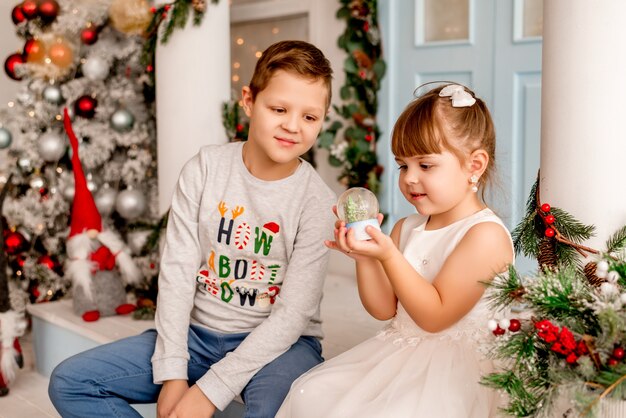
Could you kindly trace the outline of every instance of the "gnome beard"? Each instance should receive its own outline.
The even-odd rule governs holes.
[[[125,283],[137,283],[141,278],[141,274],[126,252],[122,240],[109,231],[99,232],[95,238],[91,238],[90,235],[96,235],[91,231],[76,235],[70,238],[67,243],[67,249],[69,260],[67,266],[67,274],[72,278],[73,288],[73,311],[87,322],[98,320],[101,316],[108,316],[132,312],[136,306],[126,303]],[[108,242],[110,246],[119,248],[117,255],[112,252],[108,246],[102,245],[101,239]]]
[[[66,275],[73,280],[73,306],[75,313],[87,321],[94,321],[103,316],[110,316],[116,314],[125,314],[133,311],[135,306],[126,303],[125,283],[136,284],[141,280],[141,273],[128,253],[128,249],[122,240],[111,231],[103,231],[101,218],[92,195],[87,186],[78,153],[78,141],[73,131],[67,109],[64,109],[64,124],[72,149],[72,165],[75,182],[75,193],[72,208],[70,231],[66,247],[68,256]]]

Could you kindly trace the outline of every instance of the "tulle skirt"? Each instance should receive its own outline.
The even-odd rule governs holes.
[[[490,389],[479,384],[481,377],[492,370],[490,361],[485,361],[475,346],[462,339],[421,338],[415,343],[383,333],[314,368],[294,382],[276,418],[367,418],[401,418],[405,417],[436,418],[484,418],[495,416],[497,395]]]

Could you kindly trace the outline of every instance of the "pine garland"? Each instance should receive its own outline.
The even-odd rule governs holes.
[[[601,252],[580,244],[593,234],[593,226],[584,225],[564,210],[540,203],[538,179],[527,202],[527,214],[514,231],[515,252],[542,259],[547,251],[553,251],[554,264],[542,263],[535,277],[521,277],[512,266],[507,275],[499,276],[489,286],[488,295],[489,309],[499,312],[514,306],[520,313],[520,319],[515,319],[517,326],[506,329],[508,322],[499,322],[495,330],[491,355],[502,362],[499,370],[484,377],[481,383],[505,393],[509,403],[501,409],[507,415],[519,417],[540,417],[557,416],[553,406],[556,397],[565,396],[571,399],[573,408],[582,416],[593,416],[604,398],[626,402],[626,226],[621,228],[607,240],[607,251]],[[595,253],[595,259],[581,268],[579,255],[588,256]],[[545,249],[548,243],[553,250]]]
[[[206,8],[205,0],[176,0],[151,9],[153,16],[151,21],[146,31],[146,38],[141,57],[141,61],[152,78],[154,77],[155,55],[157,45],[159,41],[159,36],[161,44],[166,44],[172,34],[176,28],[183,29],[187,23],[190,13],[193,12],[193,24],[197,26],[202,22]],[[212,4],[217,4],[220,0],[211,0]],[[164,27],[161,30],[161,24],[165,21]]]

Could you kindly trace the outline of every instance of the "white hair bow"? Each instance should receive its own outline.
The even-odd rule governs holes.
[[[441,90],[439,94],[440,97],[451,97],[452,105],[454,107],[469,107],[473,105],[476,101],[476,99],[460,85],[456,84],[451,84],[453,85],[448,85]]]

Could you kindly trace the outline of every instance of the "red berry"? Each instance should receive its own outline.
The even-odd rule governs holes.
[[[169,11],[171,7],[172,6],[168,4],[164,6],[164,10],[167,11]]]
[[[516,332],[520,330],[521,326],[521,322],[517,319],[512,319],[511,318],[509,328],[508,326],[509,331],[514,332]]]
[[[554,229],[552,228],[547,228],[545,231],[545,236],[549,238],[550,238],[554,237],[556,233]]]
[[[541,205],[541,210],[546,213],[548,213],[550,211],[551,207],[549,204],[545,203]]]
[[[625,354],[625,350],[621,347],[615,347],[613,351],[613,357],[618,360],[622,360],[624,358]]]
[[[612,357],[607,361],[607,365],[610,366],[615,366],[618,362],[619,361]]]
[[[505,332],[505,330],[498,325],[496,329],[492,331],[494,335],[499,336],[504,334]]]
[[[154,70],[153,66],[151,65],[147,65],[146,67],[146,71],[150,73]]]
[[[156,6],[155,8],[154,6],[150,8],[151,13],[154,13],[152,14],[156,13]]]
[[[552,215],[547,215],[545,218],[545,222],[548,224],[553,224],[555,221],[555,217]]]
[[[368,135],[365,136],[365,140],[368,142],[371,142],[373,138],[373,136],[368,134]]]

